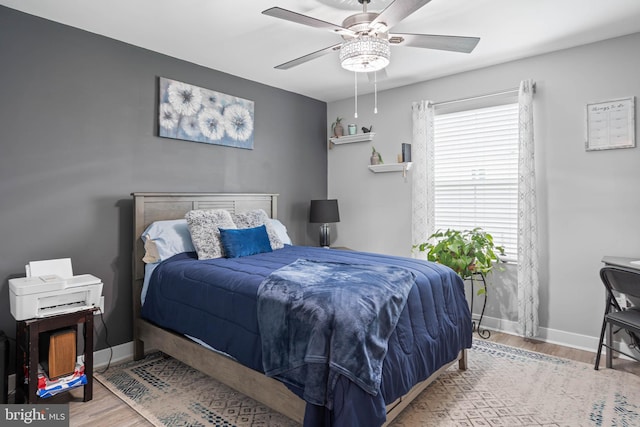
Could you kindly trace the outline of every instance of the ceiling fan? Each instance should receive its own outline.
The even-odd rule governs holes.
[[[336,51],[340,51],[340,61],[343,68],[357,72],[370,72],[383,70],[390,63],[390,45],[396,45],[468,53],[472,52],[480,39],[476,37],[418,34],[390,33],[389,30],[401,21],[431,1],[432,0],[395,0],[379,13],[367,12],[367,6],[371,0],[357,0],[363,7],[363,11],[349,16],[339,25],[328,22],[282,8],[274,7],[264,10],[262,14],[313,27],[329,30],[343,37],[342,42],[278,65],[276,69],[288,69]]]

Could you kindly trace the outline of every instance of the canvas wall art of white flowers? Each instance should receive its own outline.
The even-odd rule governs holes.
[[[170,138],[249,149],[253,149],[254,137],[254,102],[222,93],[166,78],[160,76],[159,83],[159,136]]]

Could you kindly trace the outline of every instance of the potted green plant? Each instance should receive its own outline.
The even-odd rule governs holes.
[[[377,151],[376,151],[375,147],[372,147],[372,153],[370,159],[370,164],[373,165],[383,164],[383,160],[381,154]]]
[[[337,117],[336,121],[332,123],[332,131],[335,137],[340,137],[344,135],[344,129],[341,123],[341,121],[344,119],[340,117]]]
[[[440,230],[430,236],[428,241],[414,246],[414,249],[427,253],[427,259],[447,266],[454,270],[463,280],[470,278],[474,274],[482,273],[484,276],[492,270],[495,262],[499,261],[498,254],[504,256],[504,247],[494,245],[493,237],[478,227],[471,230],[461,230],[447,229],[446,231]],[[478,294],[484,294],[485,288],[478,289]]]

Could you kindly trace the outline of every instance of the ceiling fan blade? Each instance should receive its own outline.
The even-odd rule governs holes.
[[[279,65],[274,68],[279,69],[285,70],[304,63],[338,50],[341,48],[342,43],[337,44],[317,51],[287,62]]]
[[[375,72],[368,72],[367,75],[369,83],[373,83],[377,81],[381,81],[387,79],[388,77],[386,70],[386,68],[384,68],[380,70]]]
[[[278,7],[273,7],[263,11],[262,14],[278,18],[292,22],[317,28],[328,29],[340,34],[355,35],[353,31],[335,24],[317,19],[309,16]]]
[[[370,27],[372,27],[379,23],[385,23],[388,29],[392,27],[431,1],[432,0],[395,0],[390,4],[371,22]]]
[[[452,36],[440,35],[412,34],[389,34],[389,42],[393,44],[400,44],[406,46],[458,52],[467,53],[471,53],[481,39],[477,37]]]

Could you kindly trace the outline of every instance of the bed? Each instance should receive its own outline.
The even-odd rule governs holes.
[[[383,397],[382,418],[386,426],[442,372],[457,362],[460,369],[466,369],[466,350],[471,344],[471,321],[461,282],[444,267],[430,264],[429,272],[446,278],[443,282],[453,282],[446,287],[447,305],[436,304],[432,312],[445,313],[448,323],[435,330],[429,330],[428,344],[437,350],[438,354],[424,356],[430,361],[410,375],[399,370],[407,354],[415,351],[407,348],[406,340],[396,338],[403,330],[394,331],[390,340],[403,341],[403,345],[390,344],[380,391],[375,399],[344,377],[339,377],[340,395],[331,411],[305,402],[295,388],[262,373],[260,365],[261,351],[256,349],[254,359],[241,352],[234,354],[237,342],[221,352],[213,351],[204,344],[217,338],[204,336],[200,343],[195,342],[187,327],[165,323],[164,319],[175,317],[154,313],[151,303],[145,303],[145,316],[141,309],[145,267],[145,248],[140,237],[147,227],[157,221],[180,219],[192,210],[221,209],[234,213],[260,209],[273,219],[277,218],[277,194],[179,193],[133,193],[134,209],[133,291],[134,359],[144,357],[145,350],[157,349],[197,369],[298,422],[307,425],[321,425],[321,422],[312,423],[309,418],[323,419],[334,425],[353,425],[353,420],[372,410],[366,405],[379,404]],[[285,245],[282,249],[263,255],[274,269],[290,265],[299,258],[357,265],[385,263],[396,257],[350,251],[343,251]],[[161,276],[162,269],[185,268],[208,263],[197,260],[195,253],[184,253],[162,262],[156,275]],[[415,285],[407,297],[407,310],[432,292],[437,295],[435,290],[420,291],[420,297],[415,297]],[[252,329],[253,300],[246,299],[249,312],[242,313],[243,329]],[[428,264],[421,261],[401,258],[401,264],[407,269],[415,269],[417,263]],[[266,272],[254,280],[254,286],[270,275]],[[152,290],[145,295],[151,301],[157,298]],[[332,418],[338,412],[349,412],[346,417]],[[363,425],[369,425],[366,416],[359,421]],[[213,264],[227,262],[223,260],[208,260]],[[400,349],[392,353],[394,345]],[[355,409],[344,410],[355,405]],[[441,341],[449,344],[440,346]],[[245,261],[239,258],[233,262]]]

